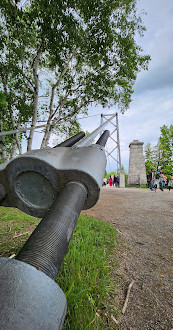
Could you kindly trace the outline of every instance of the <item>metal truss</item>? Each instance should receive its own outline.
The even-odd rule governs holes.
[[[118,113],[114,114],[101,114],[101,125],[103,124],[106,119],[107,121],[107,117],[111,117],[114,115],[115,115],[110,122],[110,123],[113,127],[112,130],[108,129],[110,130],[110,134],[109,138],[114,142],[115,146],[115,147],[112,148],[111,151],[107,152],[109,151],[105,150],[106,152],[107,158],[110,157],[117,163],[119,170],[121,170],[121,156],[120,149],[119,132],[118,117]],[[117,149],[117,154],[115,157],[115,152]],[[114,120],[115,118],[115,122]]]

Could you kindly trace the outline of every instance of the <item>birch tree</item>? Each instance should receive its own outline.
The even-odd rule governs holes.
[[[7,106],[7,118],[8,128],[20,127],[27,123],[33,127],[27,137],[28,141],[27,150],[31,150],[34,134],[34,130],[38,121],[43,121],[47,124],[43,136],[41,148],[47,146],[52,133],[62,131],[65,127],[69,130],[73,127],[79,128],[77,117],[79,113],[86,113],[90,104],[106,106],[117,105],[122,113],[128,109],[133,91],[133,86],[138,72],[142,69],[147,69],[149,56],[144,56],[141,49],[134,39],[137,32],[142,36],[145,29],[142,24],[141,18],[136,15],[136,0],[97,0],[93,1],[83,0],[45,0],[19,1],[5,0],[0,4],[1,16],[1,37],[0,51],[1,63],[0,72],[1,82],[0,86],[6,98]],[[19,139],[16,134],[13,139],[16,148],[21,152]]]

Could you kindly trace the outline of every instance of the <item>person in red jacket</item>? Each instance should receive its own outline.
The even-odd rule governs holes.
[[[111,188],[113,181],[111,175],[109,178],[109,185]]]

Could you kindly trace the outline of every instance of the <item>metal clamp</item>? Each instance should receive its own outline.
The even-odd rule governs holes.
[[[98,200],[106,165],[106,158],[103,146],[97,144],[86,147],[73,148],[69,147],[47,148],[40,150],[34,150],[24,154],[11,161],[4,168],[4,164],[0,170],[0,196],[1,198],[0,205],[5,206],[15,207],[30,215],[42,218],[45,214],[66,184],[71,181],[78,181],[84,184],[87,189],[87,197],[84,204],[83,209],[87,209],[93,206]]]

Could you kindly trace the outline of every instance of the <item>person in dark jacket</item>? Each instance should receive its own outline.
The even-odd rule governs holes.
[[[119,176],[117,174],[117,186],[119,186]]]
[[[154,169],[150,169],[152,170],[149,172],[148,178],[150,182],[150,190],[153,191],[154,190],[154,186],[155,174]]]
[[[117,187],[117,178],[114,174],[113,181],[113,186]]]

